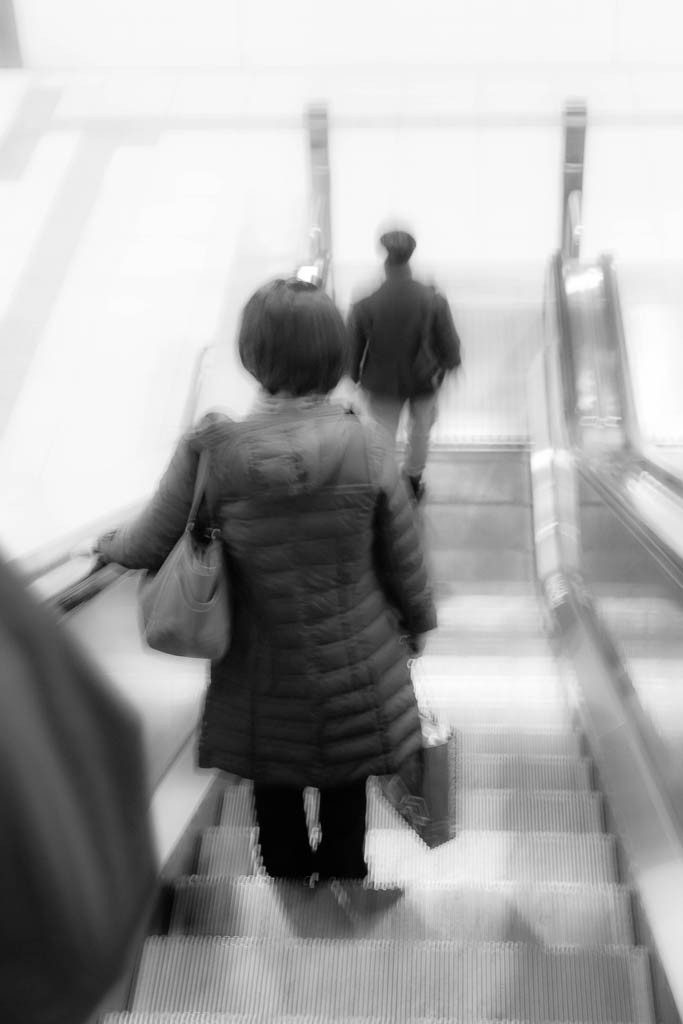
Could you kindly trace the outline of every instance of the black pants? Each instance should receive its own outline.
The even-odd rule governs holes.
[[[254,785],[254,794],[263,863],[269,875],[284,878],[305,878],[316,872],[322,878],[364,878],[367,873],[367,866],[363,856],[366,816],[366,782],[362,781],[347,787],[320,791],[319,819],[321,839],[316,851],[312,850],[309,840],[302,789]]]

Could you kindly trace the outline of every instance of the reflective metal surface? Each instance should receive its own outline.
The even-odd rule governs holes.
[[[568,278],[576,285],[553,298],[547,295],[545,366],[547,381],[545,414],[536,418],[534,440],[538,446],[533,460],[537,555],[557,627],[558,644],[565,653],[566,672],[607,800],[608,815],[620,837],[628,877],[635,886],[644,932],[651,944],[659,1011],[664,1019],[679,1020],[683,1003],[683,984],[678,967],[683,960],[683,845],[674,779],[679,766],[662,755],[663,719],[674,718],[676,696],[662,678],[662,666],[667,677],[679,677],[679,609],[671,579],[667,578],[668,596],[657,590],[658,568],[647,548],[627,529],[621,536],[614,521],[606,520],[604,499],[591,500],[585,486],[586,474],[577,475],[586,450],[598,451],[605,466],[610,445],[623,450],[626,442],[619,413],[616,356],[604,359],[608,340],[600,336],[601,300],[597,274],[577,278],[582,269],[573,264],[555,283],[566,285]],[[558,463],[565,468],[565,488],[550,488],[549,477]],[[665,694],[658,721],[646,714],[647,703]],[[536,395],[539,402],[542,373],[536,373]],[[643,671],[656,665],[654,680]]]

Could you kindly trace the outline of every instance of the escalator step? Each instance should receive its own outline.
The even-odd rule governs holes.
[[[227,787],[223,796],[220,819],[220,825],[236,828],[251,828],[256,824],[252,782],[244,779],[240,784]]]
[[[503,726],[490,726],[485,724],[478,727],[455,729],[456,749],[459,755],[491,754],[495,755],[552,756],[578,756],[581,752],[581,743],[579,735],[571,729],[553,728],[548,729],[510,728]]]
[[[432,851],[409,829],[375,829],[368,833],[366,841],[366,859],[368,863],[370,879],[377,885],[393,886],[405,883],[470,881],[482,884],[503,881],[538,883],[588,883],[616,882],[618,878],[614,836],[596,833],[500,832],[485,831],[459,833],[456,838]]]
[[[564,700],[565,689],[558,675],[556,662],[547,656],[512,656],[509,649],[506,654],[488,655],[478,651],[467,656],[463,653],[453,654],[452,649],[464,646],[454,639],[450,652],[426,654],[419,660],[414,673],[418,682],[437,697],[460,699],[493,703],[510,700],[524,704],[535,701]]]
[[[398,1022],[415,1016],[466,1020],[507,1019],[541,1022],[591,1021],[650,1024],[653,1018],[647,955],[643,949],[616,946],[586,949],[515,943],[461,943],[449,941],[400,942],[384,940],[279,940],[244,938],[152,937],[144,946],[132,1010],[186,1010],[261,1014],[267,1019],[279,1014],[315,1014],[337,1016],[387,1017]]]
[[[522,633],[537,636],[542,633],[543,623],[536,594],[525,596],[519,593],[503,595],[465,593],[452,595],[441,598],[438,602],[438,628],[433,635],[438,637],[442,632],[453,630],[468,634],[479,632],[489,635],[518,635]]]
[[[501,789],[456,789],[454,797],[453,822],[456,831],[525,831],[574,832],[603,832],[602,795],[592,791]],[[410,827],[377,791],[377,786],[371,786],[368,807],[369,829],[409,829]]]
[[[276,882],[268,878],[210,879],[194,876],[177,882],[170,930],[172,934],[247,936],[269,938],[360,938],[414,940],[503,941],[539,942],[548,945],[628,945],[634,943],[629,890],[613,885],[596,886],[493,884],[478,886],[466,882],[412,886],[405,889],[373,889],[351,882],[338,886],[319,886],[315,891],[294,882]]]
[[[431,851],[408,827],[371,829],[366,835],[366,855],[370,868],[370,880],[379,885],[395,885],[403,882],[460,881],[465,879],[478,883],[505,881],[591,883],[616,882],[617,876],[614,836],[597,833],[567,833],[494,831],[460,831],[453,840]],[[242,848],[246,870],[236,870],[235,831],[228,828],[207,829],[202,840],[198,873],[210,876],[257,874],[259,869],[255,834],[248,830],[248,844]]]
[[[680,642],[683,635],[683,613],[679,604],[672,600],[651,595],[639,598],[635,596],[619,597],[600,595],[598,599],[599,614],[606,620],[609,629],[614,631],[626,644],[633,643],[636,648],[648,639],[655,639],[659,642],[671,641],[675,643]]]
[[[213,827],[203,830],[199,851],[198,866],[198,874],[213,875],[217,874],[233,876],[252,875],[259,871],[258,830],[252,827],[224,828]]]
[[[462,788],[481,788],[485,789],[516,788],[544,790],[562,789],[589,790],[591,786],[591,763],[589,759],[572,757],[552,756],[494,755],[463,755],[456,757],[456,784]]]
[[[124,1011],[116,1013],[109,1013],[102,1018],[102,1024],[264,1024],[265,1020],[269,1024],[394,1024],[390,1019],[373,1016],[372,1018],[312,1014],[300,1015],[270,1015],[266,1018],[261,1014],[241,1014],[213,1012],[151,1011]],[[421,1017],[405,1018],[403,1024],[451,1024],[442,1018],[438,1019]],[[499,1021],[491,1022],[481,1021],[477,1024],[513,1024],[507,1021]],[[516,1021],[515,1024],[531,1024],[531,1022]]]
[[[454,728],[493,727],[549,729],[572,730],[572,715],[567,703],[553,700],[524,703],[513,699],[497,702],[483,702],[471,696],[451,695],[447,698],[436,697],[430,694],[430,706],[439,718]]]
[[[457,790],[455,801],[456,807],[455,822],[457,830],[524,830],[558,832],[603,832],[602,795],[596,792],[558,791],[491,790]]]
[[[457,756],[454,768],[454,784],[462,789],[511,789],[515,788],[545,790],[590,790],[591,764],[589,760],[569,757],[527,757],[520,755],[463,755]],[[257,824],[251,782],[244,782],[240,785],[227,787],[224,795],[220,819],[221,826],[235,828],[251,828]],[[304,803],[310,828],[317,820],[318,794],[316,790],[308,788],[304,791]],[[378,799],[376,788],[371,786],[369,793],[370,805]]]

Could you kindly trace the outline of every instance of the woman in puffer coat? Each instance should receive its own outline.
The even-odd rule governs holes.
[[[182,439],[153,499],[133,523],[98,541],[101,556],[131,568],[158,569],[184,530],[191,503],[200,452],[209,450],[210,462],[203,523],[221,529],[233,594],[233,641],[225,658],[212,664],[199,741],[199,765],[252,779],[265,870],[279,877],[365,877],[364,851],[367,777],[398,772],[421,747],[420,721],[408,665],[409,643],[436,626],[435,610],[408,490],[382,432],[328,399],[348,364],[344,326],[336,307],[322,291],[299,281],[278,280],[258,290],[245,306],[239,340],[241,361],[263,387],[255,409],[240,423],[212,413]],[[319,788],[321,840],[315,853],[309,845],[302,791],[307,786]]]

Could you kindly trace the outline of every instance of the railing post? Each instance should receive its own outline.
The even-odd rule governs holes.
[[[582,201],[585,141],[587,118],[587,107],[584,101],[571,101],[566,104],[563,116],[564,140],[561,241],[562,256],[566,259],[579,257],[582,227]]]
[[[21,68],[23,64],[15,11],[14,0],[0,0],[0,68]]]
[[[330,175],[328,135],[328,112],[326,107],[321,105],[311,105],[306,111],[309,145],[311,176],[311,207],[310,258],[311,265],[318,267],[323,281],[327,273],[327,265],[331,251]]]

